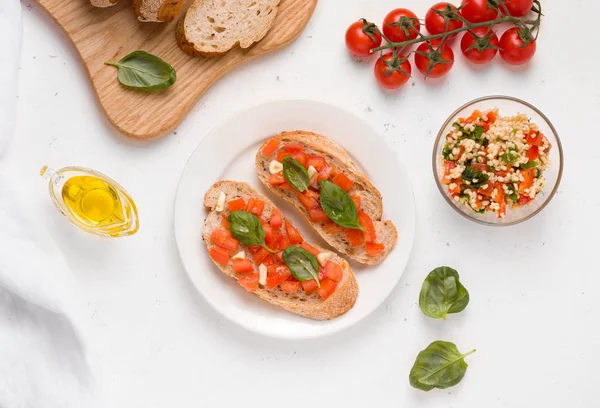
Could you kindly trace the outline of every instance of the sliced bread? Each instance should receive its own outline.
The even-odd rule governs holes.
[[[208,57],[217,56],[225,53],[237,45],[244,49],[261,40],[270,29],[276,17],[280,0],[195,0],[179,22],[176,34],[178,44],[183,51],[191,55]]]
[[[120,0],[90,0],[90,2],[93,6],[103,8],[109,7],[114,5]]]
[[[282,132],[273,138],[280,142],[276,150],[266,155],[262,152],[269,141],[265,142],[257,152],[255,164],[258,175],[263,184],[280,197],[293,204],[327,243],[343,254],[363,264],[379,264],[388,255],[395,245],[398,235],[396,228],[391,220],[382,220],[383,205],[382,196],[369,179],[356,165],[346,151],[340,146],[323,136],[311,132],[301,131]],[[344,229],[334,226],[332,221],[320,222],[313,222],[310,213],[299,199],[295,189],[283,189],[278,185],[272,185],[269,181],[271,176],[270,165],[288,142],[303,145],[305,154],[323,157],[326,161],[328,166],[345,175],[353,182],[352,187],[347,191],[349,195],[360,197],[360,210],[368,215],[373,222],[376,235],[376,243],[385,246],[377,255],[368,254],[366,243],[352,246]]]
[[[270,289],[266,286],[260,285],[253,293],[260,298],[293,313],[317,320],[328,320],[344,314],[354,306],[358,295],[358,286],[354,275],[347,261],[337,255],[316,246],[311,246],[321,253],[326,252],[330,254],[329,260],[341,266],[343,276],[333,293],[323,301],[317,292],[307,293],[301,288],[297,293],[290,294],[279,287]],[[256,191],[247,183],[232,181],[220,181],[213,185],[205,195],[204,205],[209,211],[202,230],[202,236],[209,252],[215,245],[211,240],[211,235],[215,229],[222,227],[223,221],[223,215],[230,213],[226,203],[222,212],[217,211],[221,192],[226,196],[225,203],[240,198],[247,202],[250,197],[264,201],[264,208],[260,218],[268,220],[276,207],[269,199]],[[215,261],[216,264],[224,274],[236,280],[240,279],[242,275],[235,273],[231,261],[225,266]],[[255,271],[259,268],[251,250],[240,243],[240,247],[235,252],[243,251],[246,259],[251,260]],[[282,233],[287,235],[286,223],[289,221],[283,217],[283,225],[280,229]]]
[[[139,20],[143,22],[171,22],[179,15],[188,0],[134,0],[133,4]]]

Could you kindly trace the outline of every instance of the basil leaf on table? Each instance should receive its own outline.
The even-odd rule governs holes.
[[[432,318],[439,318],[446,319],[447,314],[458,313],[465,309],[469,302],[469,294],[466,288],[460,283],[458,272],[450,267],[442,266],[431,271],[424,281],[421,290],[419,298],[419,305],[424,314]]]
[[[118,68],[118,79],[120,83],[128,87],[144,90],[155,90],[167,88],[176,83],[176,72],[173,67],[158,57],[143,51],[134,51],[126,56],[118,62],[105,62],[106,65],[114,66]]]
[[[289,246],[283,251],[282,256],[286,265],[290,270],[293,277],[300,281],[315,280],[320,288],[320,284],[318,276],[318,272],[319,266],[316,257],[302,248],[295,246]]]
[[[429,391],[434,388],[443,389],[451,387],[459,383],[465,375],[468,365],[463,359],[476,351],[475,349],[462,355],[458,350],[455,344],[443,341],[435,341],[425,349],[419,353],[411,370],[409,376],[409,383],[415,388],[425,391]]]
[[[350,196],[340,187],[331,181],[323,180],[319,182],[321,188],[320,197],[320,203],[323,210],[330,219],[340,226],[347,228],[354,229],[365,230],[360,224],[358,218],[358,213],[354,202]]]
[[[307,171],[301,163],[289,156],[288,156],[283,159],[283,170],[284,176],[287,182],[295,189],[300,192],[302,192],[306,190],[310,184],[310,177]]]
[[[246,211],[240,210],[232,213],[227,217],[227,220],[230,224],[230,230],[234,238],[243,244],[249,246],[260,246],[266,249],[270,252],[277,252],[270,249],[265,243],[265,231],[258,217]]]

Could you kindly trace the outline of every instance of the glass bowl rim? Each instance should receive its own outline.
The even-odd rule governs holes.
[[[438,189],[448,204],[457,212],[462,216],[474,222],[484,225],[502,227],[515,225],[528,220],[539,213],[550,203],[557,191],[561,182],[563,173],[563,165],[564,161],[562,144],[557,131],[552,123],[545,114],[533,105],[521,99],[515,97],[503,95],[491,95],[489,96],[479,97],[464,104],[451,113],[442,125],[434,142],[432,158],[432,165],[434,176]],[[545,202],[535,211],[520,219],[507,223],[494,223],[472,217],[459,209],[444,190],[437,173],[437,147],[442,137],[444,137],[444,131],[454,117],[462,111],[477,103],[491,100],[506,100],[523,105],[534,111],[544,120],[551,130],[555,138],[559,156],[559,164],[558,175],[554,186]]]

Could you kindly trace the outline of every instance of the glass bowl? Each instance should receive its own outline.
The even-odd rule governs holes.
[[[436,182],[440,192],[448,204],[464,217],[481,224],[499,226],[507,226],[517,224],[533,217],[546,207],[555,194],[559,186],[563,170],[563,152],[561,142],[555,129],[547,117],[531,104],[513,97],[505,96],[487,96],[469,102],[462,106],[452,113],[442,126],[437,136],[433,150],[433,169]],[[495,212],[488,211],[483,214],[477,213],[461,201],[455,201],[449,194],[445,185],[441,183],[444,171],[442,151],[447,135],[450,131],[453,123],[460,117],[468,117],[475,110],[484,111],[497,108],[500,116],[511,116],[521,113],[527,115],[530,121],[538,125],[540,132],[544,134],[552,146],[549,155],[552,165],[542,173],[546,181],[541,192],[529,204],[517,207],[507,206],[506,217],[498,218]]]

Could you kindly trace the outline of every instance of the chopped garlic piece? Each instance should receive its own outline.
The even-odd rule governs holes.
[[[260,264],[258,270],[259,268],[259,284],[264,286],[265,284],[266,286],[267,272],[267,268],[264,264]]]
[[[225,199],[226,197],[224,192],[220,192],[217,202],[217,205],[215,209],[218,213],[219,212],[223,211],[225,203]]]
[[[283,171],[283,164],[280,162],[276,160],[274,160],[269,163],[269,170],[271,174],[276,174],[282,171]]]
[[[239,252],[232,257],[232,259],[245,259],[245,251],[241,251]]]
[[[317,257],[317,259],[319,263],[321,266],[325,266],[328,260],[329,260],[333,257],[333,253],[327,252],[321,252]]]

